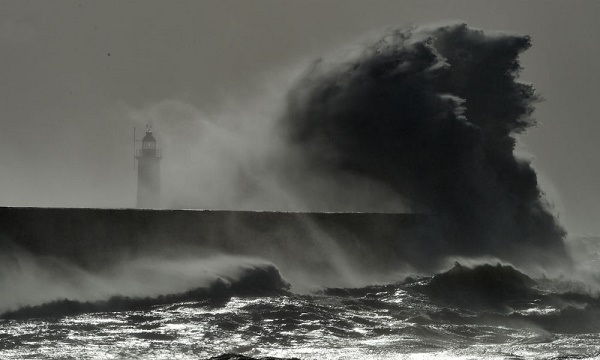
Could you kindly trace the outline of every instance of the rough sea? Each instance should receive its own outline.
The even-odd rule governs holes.
[[[568,280],[563,276],[555,278],[533,278],[509,265],[496,264],[462,265],[458,262],[449,270],[430,276],[403,277],[396,282],[352,288],[321,287],[297,292],[275,265],[263,260],[222,256],[205,259],[125,264],[119,269],[95,273],[50,259],[36,258],[22,254],[3,255],[0,277],[2,308],[0,324],[0,359],[189,359],[263,357],[311,359],[591,359],[600,358],[600,302],[592,287],[580,281]],[[588,267],[598,265],[598,238],[585,238],[571,248]]]

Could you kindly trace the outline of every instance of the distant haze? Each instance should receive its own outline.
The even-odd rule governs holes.
[[[313,178],[301,205],[288,195],[290,190],[268,175],[270,166],[288,158],[278,157],[282,130],[272,124],[285,110],[286,94],[315,59],[353,51],[354,47],[391,26],[437,23],[456,19],[485,30],[500,30],[531,36],[532,47],[521,56],[521,80],[531,82],[544,101],[535,105],[534,117],[539,125],[520,138],[516,154],[532,159],[542,189],[548,194],[568,231],[575,233],[600,233],[597,216],[600,212],[600,161],[597,157],[600,112],[597,105],[600,98],[600,36],[599,27],[600,1],[459,1],[445,2],[415,1],[216,1],[51,1],[3,1],[0,5],[0,45],[2,49],[0,103],[2,122],[0,140],[0,205],[31,206],[130,207],[135,205],[135,173],[133,169],[132,130],[136,125],[140,139],[145,123],[152,122],[159,146],[163,149],[163,188],[168,206],[185,207],[280,209],[310,210],[310,204],[352,202],[352,210],[371,210],[380,205],[391,211],[409,210],[385,185],[349,178],[328,199],[318,189],[336,187],[324,178]],[[240,175],[270,180],[259,183],[262,188],[241,188],[236,181]],[[343,188],[361,188],[360,194],[346,193]]]

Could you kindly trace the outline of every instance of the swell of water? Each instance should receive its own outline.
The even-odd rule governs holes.
[[[196,289],[196,299],[207,298],[214,294],[228,295],[245,289],[247,293],[256,293],[262,291],[285,289],[290,285],[281,277],[277,268],[269,262],[255,258],[236,256],[217,255],[209,257],[185,256],[166,258],[157,256],[151,257],[141,257],[118,263],[98,271],[85,270],[63,259],[47,256],[35,256],[23,251],[11,253],[3,253],[0,257],[0,312],[14,311],[22,307],[40,305],[51,302],[66,300],[78,302],[99,303],[98,308],[110,309],[110,304],[100,304],[116,297],[139,299],[182,294]],[[177,298],[168,298],[163,302],[173,302]],[[193,296],[188,293],[187,299]]]
[[[6,359],[15,359],[28,356],[49,358],[74,357],[124,357],[132,359],[158,359],[176,355],[181,359],[206,358],[225,353],[241,353],[253,357],[274,356],[286,358],[331,359],[425,358],[434,356],[448,358],[486,358],[491,359],[522,358],[545,359],[557,356],[591,358],[600,354],[598,343],[600,330],[600,300],[594,296],[569,292],[550,292],[543,281],[533,279],[509,266],[499,265],[483,265],[472,268],[458,265],[449,271],[430,277],[418,277],[387,285],[375,285],[358,288],[330,288],[311,294],[300,295],[289,292],[238,293],[221,301],[206,301],[209,297],[157,297],[145,304],[130,298],[105,302],[101,304],[119,305],[123,308],[112,308],[78,302],[62,302],[5,313],[0,320],[0,325],[5,331],[0,337],[0,351]]]

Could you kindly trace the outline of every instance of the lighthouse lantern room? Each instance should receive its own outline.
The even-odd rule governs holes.
[[[159,164],[162,157],[161,150],[156,147],[156,139],[153,134],[151,125],[146,125],[147,131],[141,141],[142,147],[136,150],[135,157],[137,161],[138,178],[137,185],[137,208],[160,208],[160,169]],[[136,143],[135,136],[135,128],[134,131],[134,148]]]

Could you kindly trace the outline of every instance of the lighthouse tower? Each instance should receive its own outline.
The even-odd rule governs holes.
[[[156,146],[156,140],[152,132],[152,127],[147,125],[147,131],[141,142],[143,148],[136,150],[136,156],[138,168],[137,199],[137,208],[160,208],[160,170],[159,163],[161,159],[161,151]]]

